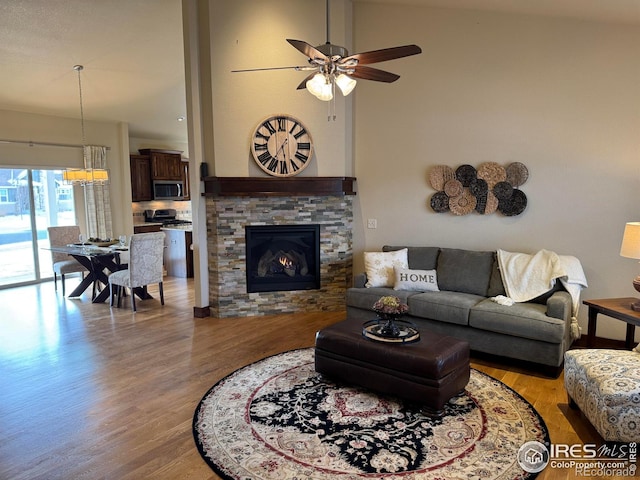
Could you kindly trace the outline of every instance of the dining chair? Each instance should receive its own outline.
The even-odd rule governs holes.
[[[54,277],[54,287],[57,292],[57,276],[60,275],[62,282],[62,294],[65,295],[65,275],[72,273],[82,273],[84,275],[88,270],[80,263],[65,253],[55,252],[51,252]],[[48,228],[49,243],[51,247],[61,247],[78,241],[80,233],[80,228],[76,225],[70,226],[53,226]]]
[[[129,257],[128,268],[109,274],[110,297],[110,306],[114,305],[114,297],[117,293],[119,308],[123,289],[128,287],[131,291],[131,306],[135,313],[136,309],[134,289],[141,288],[145,290],[149,284],[158,283],[161,302],[164,306],[163,283],[163,259],[165,232],[132,234],[129,245]]]

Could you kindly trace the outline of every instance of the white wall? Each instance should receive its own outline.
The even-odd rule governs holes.
[[[350,115],[345,112],[346,100],[338,93],[336,104],[336,121],[327,121],[327,103],[319,101],[305,90],[296,90],[297,86],[309,73],[290,70],[232,73],[231,70],[241,69],[307,65],[307,58],[287,42],[287,38],[303,40],[315,46],[326,42],[325,2],[305,0],[236,0],[232,2],[221,0],[211,0],[212,8],[211,44],[212,51],[213,113],[215,145],[215,163],[210,166],[210,175],[223,176],[266,176],[251,159],[250,142],[254,129],[263,120],[272,114],[285,113],[296,117],[303,122],[313,137],[314,147],[313,163],[302,172],[299,176],[342,176],[350,174]],[[344,0],[331,0],[332,26],[331,41],[335,43],[348,46],[345,30],[345,18],[350,18],[351,2]]]
[[[462,248],[532,252],[544,248],[580,258],[590,285],[581,298],[637,296],[630,281],[640,272],[638,262],[618,256],[622,234],[626,221],[640,220],[635,202],[640,180],[640,28],[635,27],[518,15],[355,2],[354,7],[355,52],[416,42],[423,49],[423,54],[377,65],[402,76],[394,85],[360,81],[356,89],[354,146],[359,208],[355,224],[355,270],[362,271],[362,251],[379,249],[384,244],[433,245]],[[426,176],[433,165],[478,165],[489,160],[505,165],[514,161],[525,163],[531,176],[522,189],[530,201],[524,214],[507,218],[499,214],[458,216],[432,212],[428,202],[433,193]],[[598,336],[623,339],[626,324],[600,316]],[[586,334],[586,307],[582,307],[579,319]],[[377,218],[377,230],[366,229],[368,218]]]

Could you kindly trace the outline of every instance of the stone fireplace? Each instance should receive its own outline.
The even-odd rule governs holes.
[[[209,261],[209,294],[211,315],[218,318],[292,313],[300,311],[337,311],[345,309],[346,290],[352,283],[352,249],[353,191],[349,188],[324,188],[322,180],[316,177],[295,179],[231,178],[233,185],[230,189],[224,178],[206,177],[205,182]],[[266,275],[266,269],[272,269],[271,273],[286,277],[282,282],[286,288],[266,289],[248,285],[247,255],[247,226],[252,240],[255,233],[261,234],[275,226],[282,226],[298,235],[298,227],[317,228],[318,236],[319,261],[317,265],[319,284],[291,285],[291,265],[288,274],[281,272],[276,264],[271,264],[272,257],[264,260],[260,272]],[[306,244],[312,241],[308,238],[288,238],[293,244],[282,243],[272,254],[283,252],[291,255],[288,261],[293,262],[302,249],[295,247],[296,243]],[[265,252],[255,248],[249,255],[257,254],[260,260]],[[315,275],[315,267],[312,275],[308,271],[311,262],[307,262],[306,280]],[[244,186],[260,182],[260,188]],[[302,266],[298,265],[295,274],[300,273]],[[276,194],[265,190],[276,189]]]

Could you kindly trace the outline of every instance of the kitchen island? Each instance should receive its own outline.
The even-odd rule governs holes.
[[[187,278],[193,277],[192,225],[165,225],[161,230],[165,232],[166,237],[165,242],[164,264],[168,276]]]

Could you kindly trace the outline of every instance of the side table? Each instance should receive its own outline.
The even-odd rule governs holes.
[[[625,345],[627,349],[633,348],[635,329],[636,326],[640,326],[640,313],[631,309],[631,304],[637,301],[638,298],[628,297],[622,298],[599,299],[593,300],[584,300],[582,303],[588,306],[588,327],[587,346],[591,348],[594,346],[597,323],[597,316],[599,313],[625,322],[627,323],[626,338]]]

